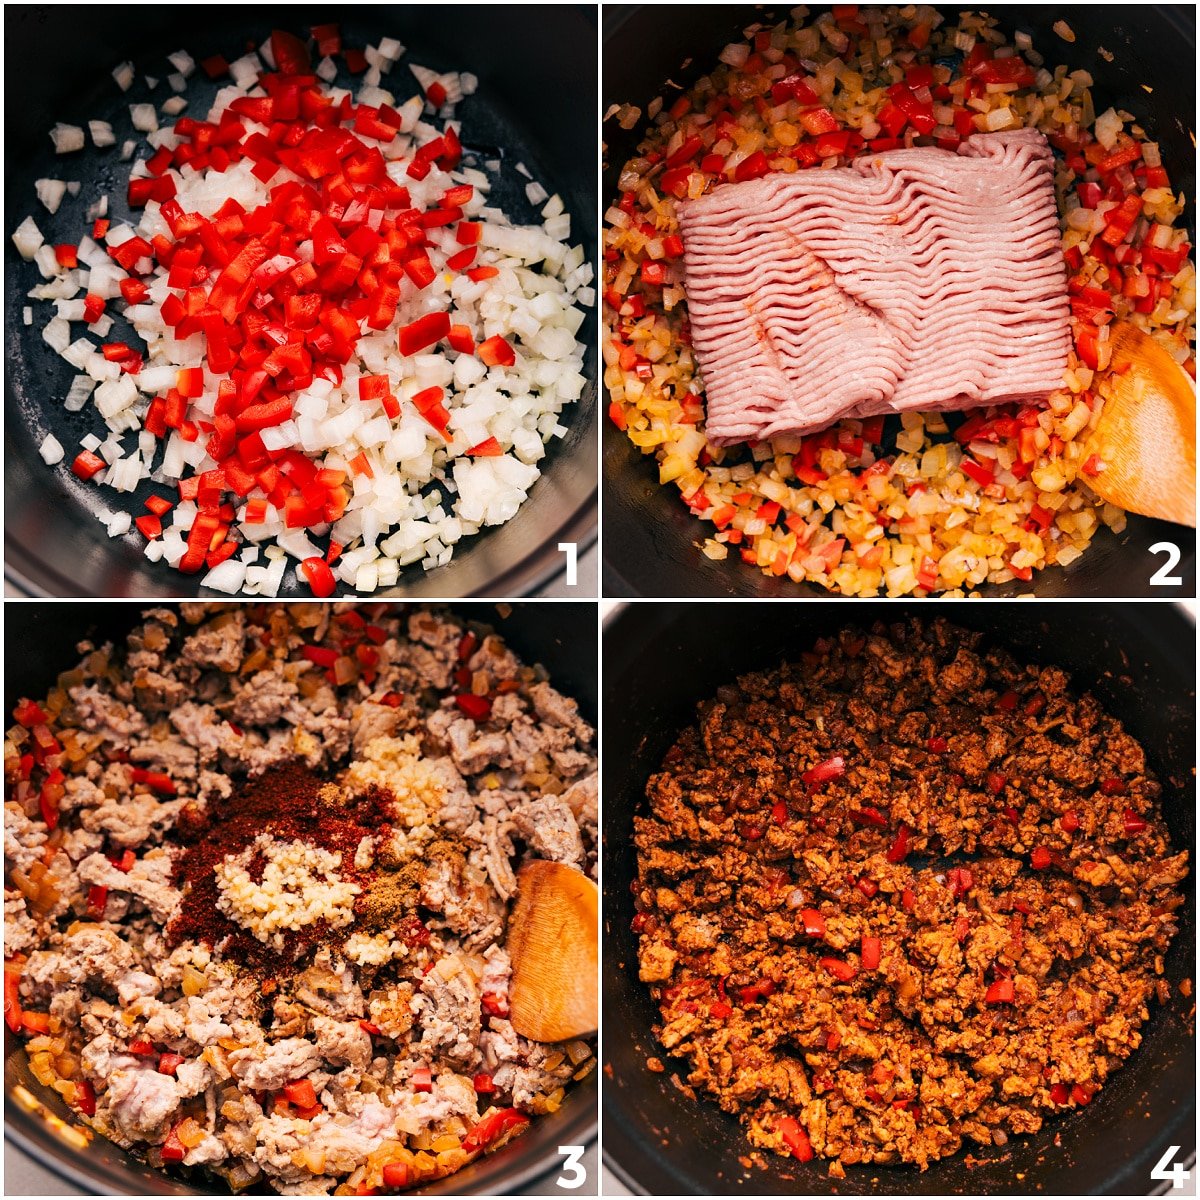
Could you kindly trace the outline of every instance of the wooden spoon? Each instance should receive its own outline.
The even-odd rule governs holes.
[[[1096,476],[1086,476],[1089,487],[1105,500],[1128,511],[1196,527],[1196,400],[1194,383],[1161,344],[1131,324],[1119,322],[1112,325],[1112,367],[1128,364],[1128,371],[1109,375],[1111,394],[1085,450],[1085,457],[1096,454],[1105,466]]]
[[[580,871],[568,865],[536,859],[523,867],[518,874],[518,899],[510,922],[507,946],[512,960],[512,982],[510,996],[510,1020],[517,1033],[537,1042],[557,1042],[593,1033],[598,1027],[598,892],[595,884]]]

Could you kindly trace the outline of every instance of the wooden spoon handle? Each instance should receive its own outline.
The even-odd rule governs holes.
[[[1087,480],[1091,489],[1104,499],[1128,511],[1196,527],[1196,492],[1195,389],[1189,377],[1159,343],[1131,325],[1122,323],[1113,327],[1113,365],[1128,368],[1110,377],[1112,396],[1085,451],[1101,458],[1105,468]]]
[[[513,964],[509,1017],[516,1032],[537,1042],[557,1042],[590,1034],[598,1028],[598,893],[595,884],[578,870],[565,864],[536,860],[525,865],[518,874],[518,899],[510,921],[507,945]]]

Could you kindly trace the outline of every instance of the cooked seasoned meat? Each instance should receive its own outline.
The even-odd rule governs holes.
[[[440,612],[385,607],[188,605],[146,613],[122,646],[94,647],[42,702],[21,701],[6,739],[6,1019],[26,1041],[32,1072],[103,1135],[157,1165],[192,1168],[196,1186],[302,1194],[383,1192],[439,1180],[520,1133],[531,1117],[557,1109],[569,1084],[595,1067],[593,1042],[518,1043],[509,1026],[508,922],[521,865],[539,854],[562,857],[595,874],[595,736],[570,702],[502,644]]]
[[[1091,696],[1074,696],[1062,670],[1025,665],[944,621],[910,621],[821,641],[799,662],[742,677],[699,706],[697,723],[681,734],[647,785],[648,811],[635,818],[640,979],[650,984],[662,1017],[655,1031],[664,1049],[686,1061],[686,1082],[741,1119],[752,1145],[805,1159],[821,1155],[836,1178],[852,1163],[931,1163],[970,1142],[1003,1145],[1010,1135],[1036,1132],[1054,1113],[1084,1105],[1137,1047],[1150,1005],[1168,995],[1162,959],[1175,932],[1189,856],[1172,848],[1143,750]]]

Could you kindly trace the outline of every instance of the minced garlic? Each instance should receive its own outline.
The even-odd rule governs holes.
[[[354,917],[353,901],[362,888],[337,876],[341,855],[301,841],[278,841],[269,834],[260,834],[251,845],[237,855],[229,855],[214,867],[218,888],[217,908],[260,940],[281,949],[284,939],[283,930],[295,930],[322,920],[336,928],[350,923]],[[248,868],[256,853],[266,859],[261,882],[254,882]]]

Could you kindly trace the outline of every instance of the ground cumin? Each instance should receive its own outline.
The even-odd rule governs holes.
[[[241,852],[265,831],[281,841],[300,840],[342,855],[340,874],[371,894],[377,871],[357,869],[353,861],[361,839],[387,836],[393,816],[394,797],[388,790],[374,786],[350,794],[297,763],[288,763],[245,782],[227,799],[212,799],[205,809],[190,805],[181,814],[173,832],[177,848],[173,875],[184,896],[179,910],[166,929],[168,944],[173,946],[188,939],[203,942],[245,966],[275,970],[292,967],[312,955],[320,946],[343,941],[355,927],[331,930],[326,922],[317,922],[305,929],[284,931],[284,945],[279,951],[261,942],[219,910],[215,867],[226,857]],[[416,883],[407,883],[397,891],[413,914],[416,904]],[[251,877],[260,882],[265,864],[259,853],[249,863]]]
[[[430,863],[443,859],[457,859],[460,870],[465,858],[464,852],[455,838],[438,838],[422,848],[420,858],[402,862],[390,857],[386,847],[380,850],[376,862],[381,868],[368,881],[364,893],[357,898],[355,905],[358,927],[372,931],[395,927],[399,923],[411,919],[417,908],[420,889]],[[407,937],[406,927],[400,932]]]

